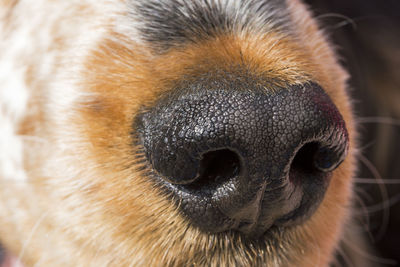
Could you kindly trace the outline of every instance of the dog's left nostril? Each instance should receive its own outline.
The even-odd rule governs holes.
[[[315,164],[315,158],[319,145],[317,142],[311,142],[304,145],[299,149],[294,158],[291,164],[290,168],[289,179],[293,182],[302,182],[300,181],[296,181],[296,180],[298,176],[293,173],[305,173],[303,174],[315,172],[317,170]]]
[[[294,158],[291,165],[291,171],[299,171],[305,173],[312,173],[317,171],[324,172],[329,172],[336,168],[341,162],[342,158],[337,156],[342,154],[332,148],[326,147],[322,144],[318,142],[309,142],[304,145],[299,149]]]
[[[314,157],[314,166],[321,171],[325,172],[329,172],[333,170],[341,163],[343,159],[342,155],[344,154],[344,151],[337,151],[333,148],[325,147],[319,147],[317,151],[315,152]]]

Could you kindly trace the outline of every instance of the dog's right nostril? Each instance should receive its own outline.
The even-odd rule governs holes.
[[[208,185],[213,183],[220,184],[225,182],[233,178],[239,174],[241,168],[240,165],[240,160],[238,154],[231,150],[227,149],[219,149],[221,150],[212,151],[204,153],[200,161],[199,175],[193,184],[199,186],[204,185]]]

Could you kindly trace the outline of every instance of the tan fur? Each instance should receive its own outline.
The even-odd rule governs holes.
[[[105,27],[84,49],[85,53],[76,61],[77,68],[71,67],[68,56],[77,49],[70,39],[70,34],[61,34],[50,41],[58,63],[50,63],[50,72],[43,73],[37,67],[49,50],[40,51],[38,56],[27,63],[25,82],[30,94],[27,113],[19,124],[18,134],[24,136],[24,169],[29,180],[18,182],[0,177],[0,239],[7,249],[20,257],[26,266],[233,266],[326,266],[331,262],[349,212],[352,187],[351,181],[355,168],[355,133],[349,100],[345,91],[347,74],[338,64],[333,51],[304,6],[298,0],[290,0],[290,11],[298,36],[284,36],[276,32],[269,32],[262,35],[222,36],[169,51],[160,55],[152,55],[147,47],[104,25],[115,23],[114,18],[100,18],[102,13],[90,6],[90,1],[61,21],[44,22],[53,24],[50,36],[60,33],[76,15],[101,20],[96,27]],[[144,156],[131,137],[132,119],[142,105],[150,106],[183,78],[190,80],[209,71],[221,69],[234,70],[239,66],[256,75],[268,74],[278,85],[297,84],[312,81],[319,83],[335,103],[346,122],[350,137],[350,149],[347,158],[334,173],[328,190],[322,204],[312,218],[301,225],[270,233],[275,238],[251,245],[236,234],[206,234],[189,225],[170,201],[148,178],[141,169],[141,160]],[[48,94],[54,97],[53,86],[72,86],[80,95],[61,106],[55,107]],[[0,4],[6,11],[16,1],[4,1]],[[63,100],[58,98],[57,105]]]

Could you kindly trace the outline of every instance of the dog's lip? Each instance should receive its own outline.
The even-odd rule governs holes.
[[[1,259],[0,260],[0,267],[25,267],[19,259],[19,258],[15,256],[11,253],[6,250],[2,252],[3,254]]]
[[[259,222],[243,222],[235,221],[234,225],[236,227],[226,231],[225,232],[233,231],[238,233],[245,237],[246,239],[253,240],[259,240],[263,239],[268,238],[269,234],[273,232],[275,230],[279,228],[283,229],[287,227],[282,225],[277,225],[273,223],[266,225]]]
[[[226,220],[225,226],[228,229],[221,231],[210,231],[210,234],[225,233],[233,231],[240,233],[247,237],[251,239],[257,239],[261,238],[270,231],[275,228],[280,228],[284,229],[293,226],[303,224],[306,219],[304,212],[302,210],[305,206],[301,198],[296,206],[288,212],[282,214],[274,220],[266,220],[266,218],[263,219],[259,217],[255,220],[240,220],[231,217],[224,212],[224,211],[217,207],[218,211],[222,213]],[[154,176],[158,178],[165,187],[171,189],[176,189],[177,185],[174,185],[164,182],[159,175],[155,173]],[[296,184],[290,183],[296,188]],[[326,178],[330,181],[330,176]],[[190,194],[190,192],[186,192],[186,194]]]
[[[230,230],[241,232],[246,236],[252,238],[256,239],[262,237],[273,229],[276,228],[280,228],[285,229],[285,228],[303,224],[307,219],[307,214],[304,210],[307,204],[303,203],[303,199],[301,199],[295,207],[291,210],[281,215],[274,220],[266,220],[261,218],[257,218],[257,220],[251,221],[252,220],[244,221],[236,220],[227,216],[233,223]],[[332,177],[328,174],[327,178],[329,181]],[[318,208],[318,204],[315,208]]]

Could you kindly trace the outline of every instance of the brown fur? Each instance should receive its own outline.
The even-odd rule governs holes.
[[[39,89],[30,97],[29,108],[33,112],[23,117],[18,134],[35,137],[41,140],[25,140],[25,168],[28,178],[28,182],[18,183],[0,179],[0,238],[2,243],[28,266],[168,266],[233,266],[327,266],[331,261],[349,214],[352,187],[351,181],[354,171],[355,133],[349,100],[345,91],[347,74],[338,64],[333,51],[304,6],[298,0],[290,0],[290,11],[298,36],[283,36],[276,32],[243,36],[227,35],[185,46],[160,55],[152,55],[149,49],[109,29],[84,58],[81,70],[75,74],[74,85],[85,95],[64,109],[67,113],[54,116],[46,105],[46,91],[49,85],[45,77],[37,75],[36,62],[28,65],[25,83],[30,89]],[[142,105],[149,107],[183,78],[189,80],[210,71],[221,69],[235,70],[238,66],[255,75],[269,75],[277,85],[299,84],[312,80],[319,83],[335,103],[346,122],[350,137],[350,149],[347,158],[334,173],[326,196],[316,213],[304,224],[279,231],[272,231],[265,242],[251,242],[234,233],[206,234],[191,226],[162,192],[147,178],[142,166],[143,153],[132,138],[132,120]],[[54,38],[56,57],[63,63],[69,52],[68,35]],[[61,65],[54,64],[54,74],[64,74]],[[49,161],[49,157],[59,157],[60,161]],[[96,13],[90,10],[81,13]],[[60,164],[59,171],[54,163]]]

